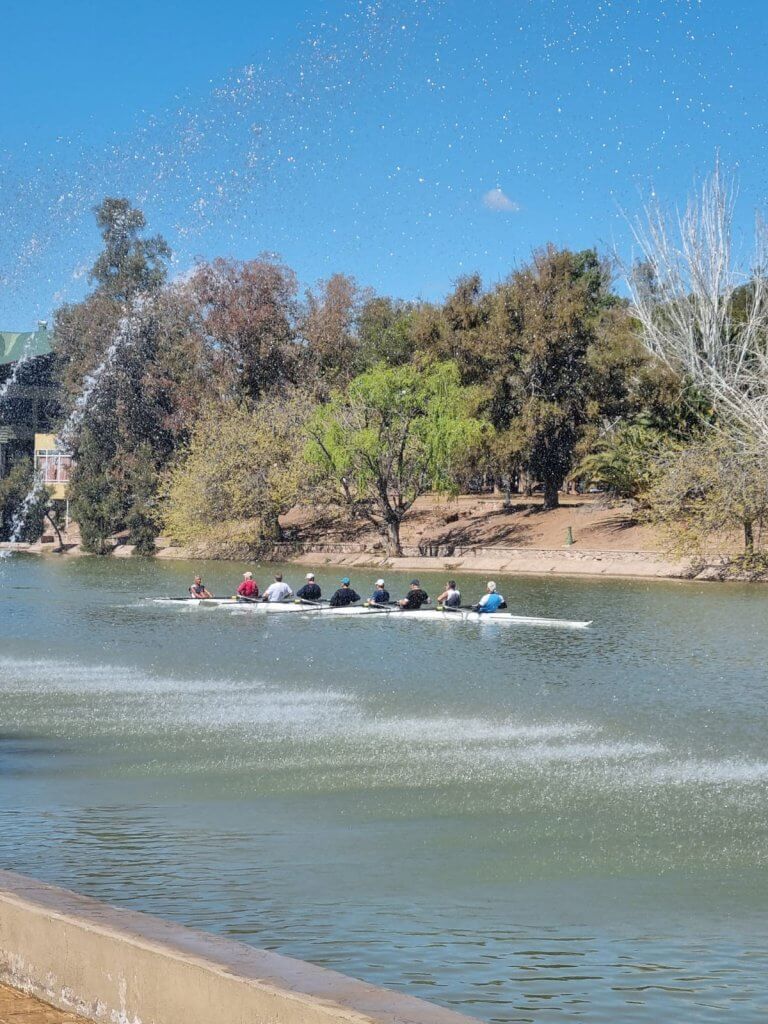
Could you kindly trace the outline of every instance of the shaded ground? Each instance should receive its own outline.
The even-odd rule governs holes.
[[[403,523],[402,540],[405,546],[418,546],[426,555],[439,546],[478,547],[506,546],[557,549],[566,546],[569,526],[575,545],[582,550],[618,551],[658,551],[662,548],[653,528],[637,523],[628,504],[609,508],[596,496],[563,496],[560,509],[544,512],[541,497],[514,497],[510,508],[504,508],[501,498],[469,495],[451,499],[439,499],[427,494],[418,501]],[[296,509],[283,519],[290,539],[305,543],[353,542],[374,548],[380,541],[379,534],[365,523],[346,520],[335,514],[321,513],[307,509]]]

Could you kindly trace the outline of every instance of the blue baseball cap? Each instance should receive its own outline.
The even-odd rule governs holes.
[[[351,581],[349,577],[345,577],[341,579],[342,586],[343,585],[349,585]]]

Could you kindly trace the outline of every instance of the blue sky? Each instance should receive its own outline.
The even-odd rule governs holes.
[[[671,203],[683,201],[695,178],[711,166],[716,153],[738,170],[741,192],[739,229],[747,235],[755,208],[766,205],[767,9],[755,0],[472,0],[335,0],[324,4],[286,0],[274,5],[232,0],[112,5],[74,0],[66,5],[45,1],[5,11],[0,86],[7,101],[0,131],[0,328],[20,329],[49,314],[58,301],[77,299],[87,287],[86,272],[99,245],[89,209],[106,193],[127,195],[144,208],[152,228],[165,234],[175,251],[174,272],[183,272],[195,258],[279,251],[306,284],[340,269],[383,292],[432,298],[445,294],[456,275],[477,268],[489,282],[504,276],[542,243],[628,249],[623,210],[635,211],[651,187]]]

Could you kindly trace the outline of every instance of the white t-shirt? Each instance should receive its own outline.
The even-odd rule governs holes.
[[[293,596],[293,592],[289,585],[283,581],[275,581],[265,589],[264,596],[270,603],[282,601],[286,598]]]

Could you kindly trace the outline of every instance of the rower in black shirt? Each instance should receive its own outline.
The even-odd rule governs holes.
[[[415,579],[411,581],[410,589],[406,597],[398,602],[401,609],[406,610],[419,610],[423,604],[428,603],[429,599],[427,594],[420,586],[419,580]]]
[[[316,583],[314,573],[306,573],[306,583],[296,592],[296,597],[303,600],[320,601],[322,594],[320,586]]]
[[[330,607],[344,607],[352,604],[360,600],[360,596],[351,588],[349,577],[344,577],[341,581],[341,586],[332,596],[329,601]]]

